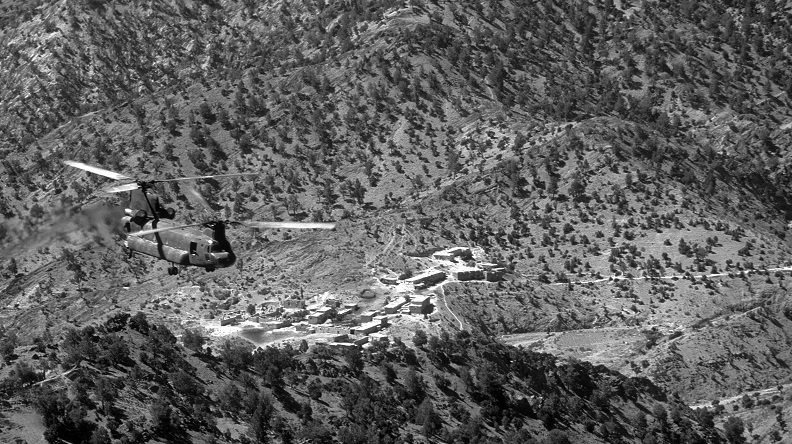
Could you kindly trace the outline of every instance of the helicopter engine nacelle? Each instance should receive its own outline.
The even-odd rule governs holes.
[[[126,213],[124,214],[133,218],[143,218],[147,217],[147,212],[143,210],[139,210],[135,211],[135,210],[129,208],[125,208],[124,213]]]

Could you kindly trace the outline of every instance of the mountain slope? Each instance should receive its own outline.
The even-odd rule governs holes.
[[[2,273],[2,323],[25,343],[113,313],[140,309],[173,327],[184,317],[156,301],[180,298],[184,288],[198,285],[202,294],[179,308],[196,317],[220,314],[214,305],[229,291],[248,304],[263,293],[279,299],[294,295],[334,293],[350,299],[378,285],[378,277],[421,270],[431,250],[462,244],[476,248],[508,269],[506,283],[452,283],[435,289],[449,307],[436,306],[446,328],[462,327],[493,335],[577,329],[636,328],[641,346],[624,345],[613,354],[628,359],[608,364],[626,373],[646,375],[692,404],[711,392],[734,396],[746,386],[783,383],[783,362],[763,352],[786,335],[784,268],[788,263],[790,101],[789,6],[784,2],[689,1],[670,6],[652,2],[429,2],[276,3],[175,1],[144,4],[67,1],[28,6],[3,2],[0,60],[4,88],[0,100],[0,146],[2,175],[0,241],[10,254]],[[162,177],[260,170],[260,177],[198,183],[219,217],[340,221],[336,233],[231,233],[241,266],[211,275],[193,269],[170,279],[158,263],[119,254],[120,236],[116,224],[125,198],[98,195],[107,180],[63,167],[67,158],[100,165],[134,177]],[[207,217],[176,185],[158,189],[185,222]],[[739,365],[703,385],[697,359],[721,363],[722,352],[761,366]],[[772,329],[773,337],[757,334],[741,320],[764,302],[768,290],[775,295],[757,328]],[[722,351],[705,349],[713,341],[728,344]]]

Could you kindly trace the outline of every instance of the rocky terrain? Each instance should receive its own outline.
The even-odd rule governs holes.
[[[499,282],[447,280],[413,294],[432,296],[431,315],[392,321],[390,339],[400,338],[426,362],[398,367],[398,378],[411,369],[424,380],[446,374],[455,393],[460,367],[473,365],[447,350],[449,365],[410,340],[417,328],[436,336],[468,334],[484,347],[496,339],[524,348],[498,349],[499,354],[549,352],[545,375],[571,364],[605,397],[596,401],[567,381],[548,385],[564,405],[577,396],[583,409],[549,423],[510,402],[551,392],[526,392],[520,371],[499,367],[507,396],[460,398],[470,415],[497,403],[498,415],[481,414],[481,439],[527,441],[514,435],[521,430],[541,441],[563,442],[553,429],[575,441],[671,441],[687,420],[701,440],[738,442],[742,432],[763,442],[788,438],[787,431],[761,413],[772,406],[783,421],[784,394],[765,392],[789,383],[789,305],[790,133],[792,129],[789,4],[777,1],[635,2],[631,1],[519,2],[372,1],[347,3],[198,1],[105,2],[0,2],[0,169],[0,243],[7,255],[0,274],[4,390],[14,398],[3,410],[3,436],[35,441],[54,426],[83,427],[73,440],[88,439],[100,426],[130,437],[132,429],[112,428],[107,419],[129,417],[140,430],[157,415],[131,403],[99,412],[98,387],[82,387],[71,378],[33,389],[27,386],[52,372],[95,372],[117,383],[132,373],[152,383],[139,390],[125,388],[123,399],[178,400],[173,368],[144,363],[142,331],[115,326],[129,349],[129,359],[98,367],[98,354],[77,363],[67,357],[75,334],[104,325],[110,317],[141,314],[176,335],[213,326],[230,306],[240,310],[294,297],[319,303],[329,296],[377,309],[405,292],[381,278],[405,277],[443,266],[429,256],[442,248],[466,246],[507,271]],[[211,273],[192,268],[170,277],[161,262],[122,254],[119,220],[125,197],[100,193],[110,180],[65,167],[63,160],[78,160],[141,179],[257,171],[261,175],[196,183],[212,208],[203,210],[178,184],[157,189],[185,223],[212,216],[238,219],[338,221],[336,232],[234,231],[228,234],[240,260],[236,267]],[[211,348],[192,355],[177,346],[168,352],[188,361],[204,396],[180,403],[182,432],[206,441],[292,440],[279,432],[307,433],[321,425],[332,433],[303,438],[345,442],[365,411],[352,412],[339,397],[327,398],[315,421],[305,419],[266,379],[252,364],[236,367],[219,354],[227,336],[199,330]],[[257,408],[225,418],[231,407],[199,408],[222,398],[209,393],[229,380],[273,398],[265,436],[251,422]],[[428,441],[470,441],[452,434],[459,425],[442,383],[426,391],[444,426],[422,433]],[[426,421],[414,419],[408,404],[395,424],[380,427],[382,440],[408,440]],[[648,435],[623,419],[651,411],[653,402],[677,413],[647,424]],[[367,351],[361,369],[345,380],[364,385],[380,361]],[[319,344],[283,359],[299,375],[307,355],[326,353]],[[96,426],[64,423],[69,404]],[[61,416],[56,422],[43,405],[22,402],[34,392]],[[756,400],[724,409],[711,404],[747,396]],[[635,396],[623,398],[622,380],[637,384]],[[157,430],[139,440],[179,440]],[[293,399],[306,381],[294,381],[285,390]],[[83,333],[98,345],[104,332]],[[682,404],[710,407],[692,414]],[[201,423],[202,414],[221,419]]]

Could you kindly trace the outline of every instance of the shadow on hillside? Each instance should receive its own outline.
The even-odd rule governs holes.
[[[286,410],[292,413],[299,412],[301,407],[300,404],[288,391],[281,387],[273,387],[272,393],[275,397],[283,406]]]

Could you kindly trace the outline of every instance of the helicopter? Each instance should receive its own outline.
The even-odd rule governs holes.
[[[63,161],[66,165],[116,180],[129,182],[104,188],[104,192],[112,193],[129,192],[129,201],[121,221],[127,237],[123,245],[131,257],[136,252],[169,262],[171,266],[167,269],[170,276],[179,274],[179,266],[192,266],[204,268],[209,272],[234,265],[236,257],[226,236],[226,228],[230,226],[239,226],[256,229],[335,229],[335,223],[311,222],[249,221],[215,220],[186,224],[178,224],[172,221],[176,215],[174,208],[166,208],[161,205],[158,196],[152,189],[155,183],[258,175],[258,173],[240,173],[145,180],[140,180],[106,169],[74,161]],[[206,208],[211,208],[201,194],[191,187],[183,187]]]

